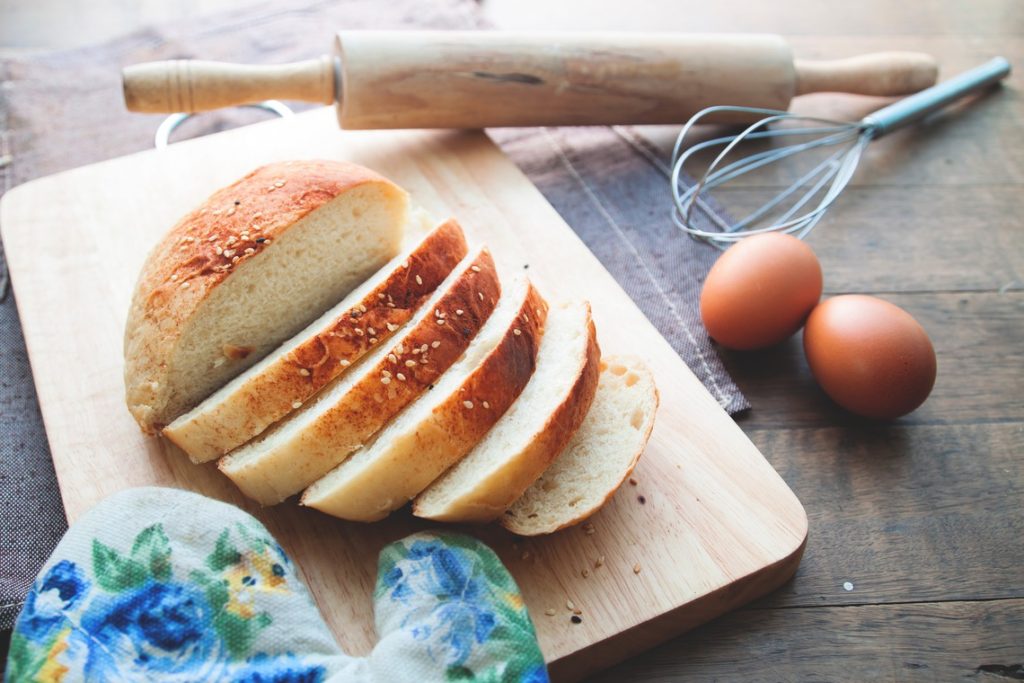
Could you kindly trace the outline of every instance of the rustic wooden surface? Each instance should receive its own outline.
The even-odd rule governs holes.
[[[552,300],[590,299],[603,353],[641,355],[658,381],[661,400],[651,439],[629,485],[591,519],[594,535],[578,527],[523,541],[493,526],[466,528],[490,544],[509,567],[533,616],[542,650],[557,681],[576,681],[777,588],[794,574],[808,530],[803,508],[758,451],[541,194],[483,133],[442,131],[338,131],[333,110],[324,108],[81,168],[20,185],[3,195],[0,218],[6,255],[61,494],[70,522],[111,493],[134,486],[155,485],[183,487],[242,506],[263,521],[295,561],[342,648],[353,654],[366,654],[376,641],[370,599],[381,545],[436,524],[400,512],[377,524],[344,523],[290,502],[264,509],[245,499],[211,463],[198,467],[167,441],[143,436],[124,408],[121,338],[133,283],[146,255],[169,224],[209,194],[259,164],[287,158],[334,158],[365,164],[394,180],[435,217],[457,216],[471,243],[487,243],[505,277],[529,264],[529,278]],[[583,623],[573,625],[564,606],[569,599],[584,611]],[[592,567],[599,556],[608,558],[599,570]]]
[[[786,2],[602,2],[600,11],[586,1],[488,0],[484,5],[494,23],[512,28],[544,28],[778,31],[792,41],[798,58],[839,57],[872,50],[903,49],[933,52],[945,77],[1002,53],[1018,69],[1003,89],[879,141],[867,153],[851,187],[809,240],[823,262],[827,293],[876,293],[909,310],[930,332],[938,354],[939,378],[931,399],[916,412],[888,426],[868,423],[847,417],[814,386],[797,339],[760,354],[726,354],[728,367],[754,407],[737,421],[799,495],[809,514],[810,532],[807,552],[795,579],[769,597],[595,677],[593,681],[749,680],[754,681],[1003,681],[1024,679],[1024,467],[1020,455],[1024,436],[1024,150],[1024,4],[1014,0],[909,2],[790,0]],[[880,103],[814,95],[797,104],[799,110],[857,117]],[[754,194],[741,187],[726,200],[742,207]],[[677,130],[650,131],[650,136],[666,142]]]
[[[765,599],[621,665],[593,680],[910,681],[1003,681],[1020,679],[1024,657],[1024,481],[1020,453],[1024,437],[1024,240],[1020,228],[1024,191],[1024,99],[1020,94],[1024,64],[1024,3],[1014,0],[895,2],[888,0],[786,0],[758,4],[743,0],[648,0],[625,3],[608,0],[484,0],[484,12],[501,28],[522,28],[729,31],[770,31],[785,34],[801,58],[834,57],[882,48],[932,51],[947,75],[1001,53],[1019,70],[1002,91],[882,141],[868,152],[853,185],[811,240],[825,267],[828,292],[877,292],[911,311],[931,333],[939,354],[939,378],[934,395],[919,411],[892,425],[873,425],[849,419],[825,400],[812,382],[796,340],[763,354],[728,356],[729,367],[755,407],[738,422],[803,500],[811,520],[808,550],[795,580]],[[76,1],[92,24],[57,10],[57,0],[18,3],[18,12],[59,20],[27,26],[6,10],[2,24],[19,45],[57,47],[112,36],[110,17],[128,30],[137,10],[123,0],[109,0],[101,13],[94,2]],[[823,95],[812,105],[839,114],[878,105],[835,102]],[[247,0],[200,0],[226,6]]]

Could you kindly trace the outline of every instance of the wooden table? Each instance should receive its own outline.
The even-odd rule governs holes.
[[[1016,0],[920,0],[911,2],[815,0],[757,3],[740,0],[657,0],[622,2],[583,0],[485,0],[483,9],[498,27],[595,29],[777,32],[788,36],[800,57],[831,57],[882,49],[918,49],[936,54],[947,76],[1001,53],[1019,69],[1002,91],[879,142],[868,151],[850,188],[810,240],[824,264],[827,293],[863,292],[881,295],[910,311],[929,330],[938,351],[939,379],[931,399],[917,412],[888,426],[855,420],[833,407],[813,384],[797,339],[765,353],[726,355],[727,365],[755,407],[738,421],[803,501],[810,519],[810,541],[797,578],[771,596],[596,677],[595,681],[755,680],[759,681],[1008,680],[1024,677],[1024,443],[1024,104],[1024,4]],[[856,116],[866,104],[819,95],[798,107]],[[38,45],[58,47],[36,26]],[[39,0],[36,4],[60,12],[57,0]],[[108,12],[126,12],[125,3],[111,3]]]
[[[800,57],[838,56],[879,49],[914,49],[934,53],[947,76],[1002,53],[1019,69],[1001,92],[880,141],[869,150],[850,188],[810,239],[824,266],[826,294],[857,292],[877,294],[909,310],[931,333],[938,354],[939,376],[932,398],[914,414],[888,425],[857,421],[832,406],[814,384],[797,338],[770,352],[726,355],[726,363],[754,407],[738,421],[802,500],[810,518],[807,553],[795,579],[773,595],[596,677],[595,681],[755,680],[760,681],[1003,680],[1024,678],[1024,294],[1024,4],[1013,0],[904,2],[799,0],[755,3],[742,0],[618,2],[520,0],[489,0],[484,5],[493,21],[503,28],[551,28],[777,32],[788,36]],[[858,104],[818,95],[800,108],[850,115]]]

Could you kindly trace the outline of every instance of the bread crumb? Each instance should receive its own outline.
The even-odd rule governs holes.
[[[566,602],[566,608],[570,611],[572,611],[576,609],[575,605],[571,599],[567,599]]]
[[[629,484],[633,486],[637,486],[638,483],[636,479],[632,477],[630,477],[628,481],[629,481]]]
[[[553,616],[556,614],[556,610],[552,608],[547,608],[544,613],[548,616]]]
[[[581,571],[581,576],[584,578],[588,578],[590,574],[590,570],[587,568],[583,568]]]
[[[633,573],[638,575],[641,571],[641,565],[637,562],[633,567]]]
[[[604,557],[603,555],[598,557],[595,561],[594,566],[596,568],[598,568],[604,565],[605,561],[605,555]]]

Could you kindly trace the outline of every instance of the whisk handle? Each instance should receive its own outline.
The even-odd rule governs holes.
[[[878,137],[917,121],[934,112],[971,93],[976,92],[997,83],[1009,75],[1011,68],[1009,61],[1002,57],[996,57],[977,67],[906,98],[875,112],[864,118],[861,122],[872,129],[874,137]]]

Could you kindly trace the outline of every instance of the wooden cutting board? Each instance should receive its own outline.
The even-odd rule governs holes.
[[[582,297],[592,301],[601,347],[607,353],[638,353],[652,366],[662,396],[652,440],[635,473],[636,486],[626,485],[593,520],[593,534],[580,527],[526,542],[493,527],[468,529],[496,549],[522,588],[554,678],[575,681],[776,588],[794,573],[806,542],[807,520],[802,506],[782,480],[544,198],[482,132],[340,132],[327,108],[62,173],[14,188],[3,199],[0,225],[45,424],[67,514],[71,522],[102,498],[127,487],[158,485],[185,488],[240,505],[260,518],[294,558],[344,650],[365,655],[375,642],[371,598],[377,553],[384,544],[429,525],[402,512],[374,525],[345,523],[290,503],[262,510],[246,501],[213,466],[195,466],[166,442],[141,435],[123,403],[121,343],[125,317],[134,282],[147,251],[176,220],[212,192],[260,164],[288,158],[348,159],[381,171],[411,192],[414,200],[438,217],[456,215],[471,238],[485,241],[506,267],[524,269],[550,299]],[[567,598],[584,611],[582,624],[571,624]]]

